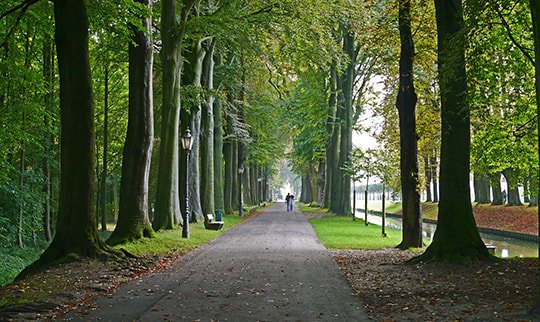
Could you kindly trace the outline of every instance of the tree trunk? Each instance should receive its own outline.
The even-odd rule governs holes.
[[[326,128],[327,136],[325,160],[325,175],[324,198],[323,206],[326,208],[331,208],[333,186],[334,178],[336,175],[337,167],[338,143],[339,137],[338,130],[339,126],[336,120],[337,92],[337,78],[336,63],[334,60],[331,65],[329,90],[330,92],[328,104],[328,116],[326,122]]]
[[[22,194],[18,197],[22,199],[19,201],[18,222],[18,226],[17,243],[20,249],[24,247],[23,236],[24,200]],[[24,186],[24,180],[23,178],[25,170],[25,148],[24,142],[21,142],[20,158],[19,163],[19,188],[22,193]],[[21,122],[21,128],[24,128],[24,124],[25,116],[23,111]]]
[[[201,202],[202,212],[206,214],[214,214],[215,210],[215,193],[214,178],[215,174],[214,159],[214,129],[214,95],[209,95],[207,99],[202,105],[202,115],[201,126],[202,128],[201,139]],[[214,69],[214,58],[215,38],[204,43],[205,57],[203,64],[203,73],[202,84],[204,88],[210,92],[214,89],[213,79]]]
[[[531,202],[530,201],[530,194],[529,187],[530,177],[526,178],[525,178],[523,182],[524,198],[524,202],[527,203]]]
[[[489,257],[487,250],[478,232],[472,211],[469,182],[470,164],[470,117],[467,99],[467,90],[465,60],[465,37],[462,4],[461,0],[435,0],[438,40],[438,69],[441,99],[442,139],[441,145],[440,184],[441,197],[439,204],[438,224],[433,241],[418,260],[454,260],[461,261]]]
[[[152,79],[153,57],[153,44],[150,31],[152,26],[152,21],[150,17],[140,17],[144,30],[140,30],[137,26],[129,25],[133,35],[129,47],[129,82],[128,129],[123,152],[120,200],[118,221],[114,231],[107,241],[108,244],[115,245],[155,235],[150,223],[148,209],[148,190],[154,131],[153,116],[153,94]],[[152,0],[136,0],[150,9],[152,5]]]
[[[50,160],[51,148],[54,143],[53,139],[49,133],[49,118],[46,114],[44,118],[44,123],[46,130],[46,140],[44,148],[45,155],[43,159],[43,172],[45,181],[43,188],[43,192],[45,196],[43,218],[43,225],[46,241],[52,241],[51,224],[51,199],[52,190],[51,187],[51,173]],[[54,102],[54,94],[53,90],[54,82],[53,55],[53,45],[52,40],[48,39],[47,40],[43,47],[43,75],[45,83],[46,93],[44,99],[44,104],[46,109],[52,109]]]
[[[161,6],[161,25],[162,47],[161,51],[162,71],[162,118],[160,142],[160,150],[155,208],[155,214],[153,224],[155,230],[175,228],[177,222],[181,220],[179,193],[180,186],[179,177],[179,132],[181,101],[181,78],[183,63],[181,51],[185,29],[185,25],[189,12],[196,1],[183,0],[182,16],[178,22],[176,14],[176,0],[163,0]]]
[[[508,198],[507,203],[508,206],[523,206],[522,202],[521,202],[518,189],[517,178],[517,174],[515,170],[511,168],[503,169],[503,174],[506,179],[507,187],[507,194]]]
[[[109,96],[109,67],[107,62],[105,67],[104,78],[104,123],[103,146],[102,172],[101,181],[101,211],[100,215],[101,221],[101,230],[106,232],[107,228],[106,224],[107,202],[107,187],[108,165],[108,124],[109,102],[108,104]]]
[[[202,218],[201,197],[200,182],[201,184],[200,165],[201,129],[201,119],[202,115],[201,106],[201,98],[198,94],[197,97],[192,98],[194,101],[190,108],[181,110],[181,130],[180,135],[182,135],[189,129],[191,130],[193,143],[189,160],[189,167],[187,170],[185,162],[180,162],[180,175],[179,179],[181,183],[186,183],[186,171],[189,171],[189,199],[190,219],[196,221]],[[184,56],[188,58],[183,72],[182,81],[185,84],[189,84],[198,89],[202,89],[203,67],[203,62],[207,53],[202,46],[203,40],[197,40],[189,49],[184,52]],[[186,200],[185,184],[180,185],[180,200]],[[180,160],[186,160],[187,154],[183,148],[180,152]],[[185,212],[185,202],[181,202],[181,210]]]
[[[478,192],[479,194],[477,202],[480,204],[488,204],[491,202],[490,193],[490,185],[488,177],[485,175],[481,175],[478,180]]]
[[[424,164],[426,180],[426,186],[425,184],[426,194],[426,202],[432,202],[431,182],[432,178],[431,173],[431,166],[429,163],[429,157],[424,157]]]
[[[350,194],[350,186],[351,180],[350,175],[343,170],[350,161],[352,149],[352,98],[355,63],[356,61],[356,54],[354,43],[354,37],[349,28],[344,28],[343,33],[343,50],[349,59],[349,63],[345,71],[339,78],[339,82],[340,92],[338,102],[338,107],[341,111],[340,116],[340,120],[341,124],[340,128],[339,155],[337,174],[337,183],[339,186],[337,190],[334,190],[337,196],[334,200],[338,202],[337,207],[334,208],[336,215],[351,215]]]
[[[414,43],[412,38],[410,14],[410,0],[399,0],[399,27],[401,43],[400,65],[399,69],[400,79],[399,90],[396,104],[399,114],[400,140],[400,161],[402,196],[402,209],[403,215],[402,228],[402,241],[397,247],[401,249],[407,249],[413,247],[423,247],[422,234],[422,220],[420,210],[420,197],[418,189],[419,185],[417,151],[416,117],[415,110],[417,99],[414,87],[413,75],[414,47]]]
[[[93,197],[95,190],[95,179],[94,175],[95,159],[94,110],[88,52],[88,21],[86,0],[56,0],[54,6],[56,44],[60,77],[60,104],[62,133],[61,138],[61,164],[60,195],[57,228],[53,241],[39,259],[20,273],[19,278],[41,269],[51,263],[59,263],[65,259],[80,256],[96,257],[101,256],[109,257],[114,253],[98,238],[95,219],[93,215]]]
[[[501,173],[499,172],[494,172],[496,173],[492,174],[490,179],[491,183],[492,190],[493,200],[491,204],[494,205],[503,205],[503,202],[504,203],[501,189],[500,180]]]
[[[225,141],[223,147],[224,160],[225,164],[224,187],[224,208],[225,214],[229,215],[233,213],[232,203],[233,191],[233,177],[236,173],[236,171],[233,167],[233,143],[230,141],[233,140],[229,138],[229,142]]]
[[[214,111],[213,115],[214,119],[214,153],[213,151],[214,159],[214,204],[216,211],[220,211],[222,212],[225,210],[224,193],[223,159],[224,155],[223,140],[223,120],[222,101],[219,97],[214,105]],[[222,60],[220,55],[216,55],[216,65],[219,66]]]
[[[438,187],[439,187],[437,171],[437,157],[435,156],[430,158],[431,168],[432,181],[433,195],[433,200],[434,204],[439,202],[439,198]]]

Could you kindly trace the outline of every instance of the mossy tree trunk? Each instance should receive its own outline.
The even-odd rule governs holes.
[[[106,232],[107,228],[106,224],[107,206],[107,188],[108,166],[108,143],[109,110],[109,63],[106,63],[105,67],[104,76],[104,112],[103,135],[103,152],[102,161],[101,184],[100,214],[101,224],[101,230]]]
[[[151,17],[140,17],[144,30],[140,30],[137,26],[129,25],[132,32],[132,41],[129,45],[129,89],[128,122],[127,134],[123,152],[120,199],[118,220],[114,231],[106,242],[111,245],[119,244],[155,235],[150,223],[148,211],[148,197],[149,177],[154,133],[153,114],[153,94],[152,79],[153,57],[153,43],[150,34],[152,23]],[[135,0],[139,3],[151,9],[152,4],[151,0]]]
[[[461,0],[435,0],[438,41],[438,65],[441,102],[442,137],[440,163],[440,195],[438,223],[433,241],[423,254],[417,260],[429,261],[442,260],[453,260],[460,261],[486,258],[490,256],[478,232],[472,211],[469,182],[470,164],[470,117],[467,99],[467,88],[465,62],[465,35],[462,4]]]
[[[202,105],[201,134],[201,202],[202,212],[206,214],[213,214],[215,211],[215,193],[214,178],[215,174],[214,159],[214,133],[215,129],[214,122],[214,96],[209,94]],[[206,53],[203,63],[203,69],[202,86],[210,92],[214,90],[214,82],[213,78],[214,70],[214,58],[215,38],[203,42],[203,47]]]
[[[61,163],[60,192],[57,227],[54,239],[39,259],[20,273],[18,278],[40,270],[52,263],[58,263],[77,256],[94,257],[109,257],[115,254],[98,238],[93,206],[93,199],[95,191],[95,149],[94,110],[88,47],[88,26],[87,5],[85,0],[56,0],[54,4],[55,33],[60,83],[60,112],[62,133],[61,138]]]
[[[401,48],[399,68],[399,89],[396,104],[399,116],[400,138],[400,162],[402,197],[402,209],[403,213],[402,230],[402,241],[397,247],[401,249],[407,249],[411,247],[422,247],[423,243],[422,238],[422,220],[420,210],[420,203],[417,149],[416,118],[416,107],[417,97],[414,86],[413,71],[414,53],[414,44],[412,36],[410,15],[411,7],[410,0],[399,0],[399,28]]]
[[[344,52],[349,59],[349,63],[345,71],[340,80],[340,86],[343,93],[343,101],[344,107],[343,111],[342,126],[340,129],[339,161],[338,165],[340,169],[346,168],[351,160],[352,146],[353,91],[353,86],[355,74],[355,68],[358,52],[355,47],[355,41],[353,32],[348,27],[344,31],[344,40],[343,44]],[[337,214],[346,216],[351,214],[351,176],[345,171],[337,170],[340,175],[341,192],[339,200],[339,209]]]
[[[52,217],[52,176],[50,160],[50,155],[52,147],[54,144],[54,139],[51,134],[47,132],[46,137],[47,137],[44,148],[45,154],[43,160],[43,173],[45,181],[43,188],[43,192],[45,196],[43,217],[43,225],[46,241],[52,241],[52,235],[51,227]],[[44,97],[44,104],[46,109],[52,109],[54,102],[54,83],[53,44],[52,40],[48,36],[43,48],[43,76],[45,84],[46,93]],[[50,121],[48,115],[45,115],[44,120],[45,128],[49,128]]]
[[[214,205],[216,210],[225,211],[224,192],[224,159],[223,136],[223,116],[222,101],[219,97],[215,102],[213,115],[214,119],[214,193]],[[215,55],[215,63],[218,67],[222,62],[221,55]]]
[[[181,78],[183,63],[181,52],[185,30],[185,24],[192,8],[199,0],[182,0],[181,15],[178,19],[176,12],[177,8],[176,0],[163,0],[161,4],[161,27],[162,47],[161,52],[162,74],[162,115],[160,143],[160,149],[154,219],[153,226],[154,230],[175,228],[181,220],[179,193],[179,134],[181,99]]]
[[[331,197],[333,188],[332,184],[335,169],[337,166],[336,158],[337,154],[337,146],[338,136],[335,129],[336,125],[337,85],[337,79],[336,62],[333,60],[330,71],[329,84],[328,114],[326,122],[326,129],[327,137],[325,157],[324,193],[324,198],[323,205],[326,209],[330,207]]]

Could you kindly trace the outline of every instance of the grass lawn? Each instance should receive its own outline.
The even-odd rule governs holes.
[[[328,212],[328,209],[324,208],[321,208],[317,206],[311,206],[307,204],[300,203],[296,203],[299,208],[301,212],[308,213],[324,213]]]
[[[381,231],[381,227],[371,224],[365,226],[364,221],[358,219],[354,221],[349,217],[329,215],[322,218],[314,219],[309,220],[318,236],[326,247],[332,249],[377,249],[391,247],[395,247],[401,240],[401,232],[386,228],[387,237],[382,237]]]

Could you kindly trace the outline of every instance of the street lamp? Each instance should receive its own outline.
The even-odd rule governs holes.
[[[186,181],[185,186],[186,190],[185,195],[186,193],[186,201],[183,224],[182,233],[182,238],[190,238],[189,225],[190,216],[189,213],[190,212],[189,205],[189,158],[193,143],[193,139],[189,127],[182,136],[181,141],[183,149],[186,151]]]
[[[238,166],[239,184],[239,194],[238,198],[239,204],[239,216],[241,217],[243,216],[242,211],[242,174],[244,173],[244,169],[243,164],[240,164],[239,168]]]

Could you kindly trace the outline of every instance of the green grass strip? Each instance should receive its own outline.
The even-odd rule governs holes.
[[[386,228],[387,237],[383,237],[381,231],[381,227],[373,224],[365,226],[364,221],[358,219],[353,221],[351,217],[328,215],[322,218],[309,220],[319,238],[327,248],[334,249],[365,249],[372,250],[397,246],[401,240],[401,231]]]

